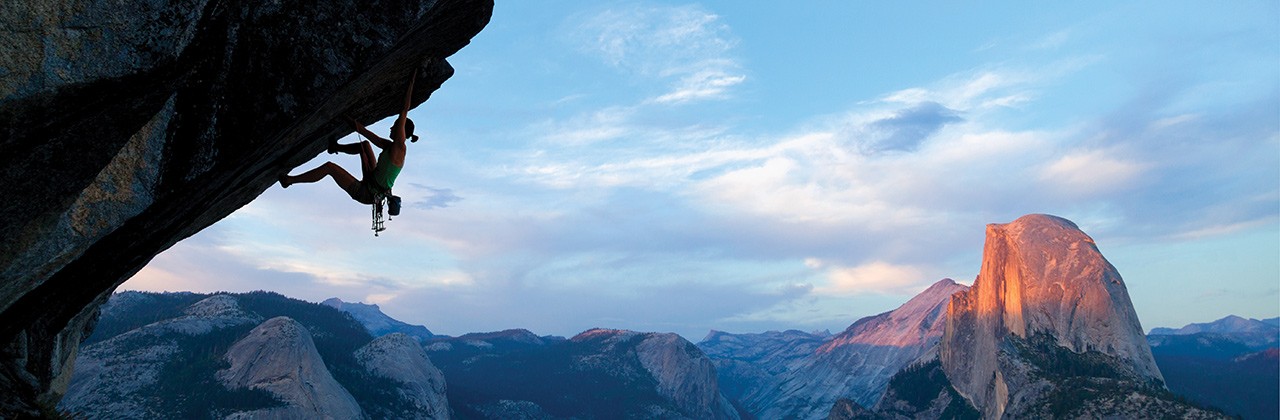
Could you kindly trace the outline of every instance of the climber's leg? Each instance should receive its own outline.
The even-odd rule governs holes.
[[[359,150],[361,161],[362,179],[372,179],[374,170],[377,164],[377,158],[373,151],[371,143],[368,141],[363,141],[357,145],[355,143],[351,146],[359,146],[360,150]]]
[[[360,182],[338,165],[331,162],[327,162],[317,167],[296,176],[284,175],[280,177],[280,182],[282,187],[286,188],[295,183],[311,183],[318,182],[326,176],[331,177],[343,190],[347,191],[349,195],[356,195],[360,189]]]
[[[341,144],[334,140],[328,147],[327,151],[331,154],[335,153],[354,154],[352,155],[361,153],[361,148],[359,143]]]

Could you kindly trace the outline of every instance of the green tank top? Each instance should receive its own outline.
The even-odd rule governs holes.
[[[378,155],[377,164],[373,172],[373,185],[383,191],[390,191],[402,168],[393,164],[389,149],[385,149]]]

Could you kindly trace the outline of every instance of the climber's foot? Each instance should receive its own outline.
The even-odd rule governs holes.
[[[279,175],[278,180],[282,188],[288,188],[292,183],[288,181],[288,175],[286,174],[283,174]]]

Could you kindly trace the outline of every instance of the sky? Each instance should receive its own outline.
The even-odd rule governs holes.
[[[840,331],[862,317],[892,310],[942,277],[971,284],[980,267],[986,223],[1007,223],[1025,214],[1046,213],[1070,219],[1090,235],[1123,277],[1144,329],[1211,321],[1230,314],[1256,318],[1280,316],[1280,3],[1273,1],[1198,2],[934,3],[812,1],[788,2],[498,1],[490,24],[450,61],[457,73],[411,114],[423,139],[412,145],[395,189],[406,209],[374,238],[368,207],[354,202],[330,181],[269,189],[253,203],[162,253],[121,288],[126,290],[211,292],[269,290],[313,302],[332,297],[373,304],[398,319],[449,335],[517,328],[566,337],[596,327],[679,333],[695,343],[711,329],[740,333],[791,329]],[[293,173],[332,160],[359,174],[355,156],[322,154]],[[390,119],[369,128],[386,133]]]

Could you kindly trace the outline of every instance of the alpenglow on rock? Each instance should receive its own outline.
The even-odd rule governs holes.
[[[1007,338],[1051,337],[1056,345],[1076,353],[1097,352],[1120,361],[1126,377],[1155,382],[1163,380],[1154,360],[1120,274],[1100,253],[1093,240],[1070,221],[1049,215],[1027,215],[1007,224],[988,224],[981,271],[970,290],[953,296],[948,309],[947,323],[939,354],[943,369],[956,390],[990,418],[1000,418],[1012,402],[1019,402],[1018,393],[1026,390],[1023,383],[1011,383],[1010,362],[1001,358]]]
[[[365,124],[399,112],[403,88],[411,72],[418,73],[412,103],[423,103],[454,71],[445,59],[463,47],[489,22],[493,0],[448,0],[287,2],[182,0],[53,0],[0,2],[0,147],[0,231],[6,232],[0,252],[0,346],[20,350],[0,360],[0,417],[35,416],[40,402],[56,402],[63,392],[77,346],[97,309],[119,285],[160,252],[244,206],[277,181],[276,176],[318,155],[329,141],[350,131],[338,117],[346,113]]]

